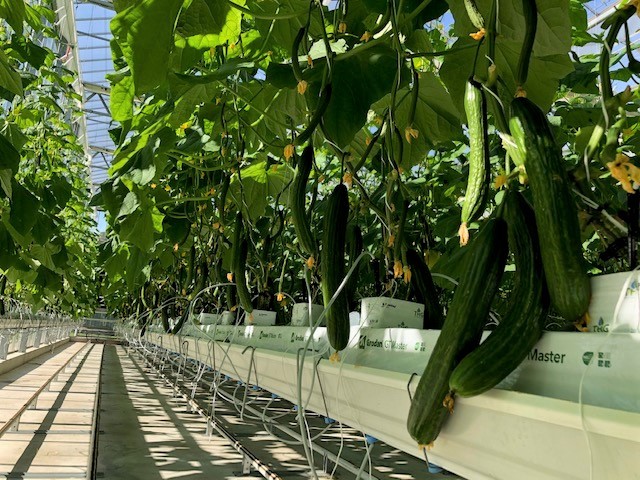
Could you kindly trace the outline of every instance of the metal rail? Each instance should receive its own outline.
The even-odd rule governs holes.
[[[60,367],[56,370],[40,388],[39,387],[24,404],[0,429],[0,438],[6,433],[10,431],[17,431],[19,427],[19,423],[22,415],[27,409],[36,407],[38,397],[58,376],[79,354],[85,350],[88,344],[80,349],[75,353]]]
[[[97,462],[98,454],[99,432],[100,413],[101,403],[101,381],[104,359],[104,347],[101,356],[100,365],[98,373],[96,392],[94,401],[93,416],[91,431],[91,436],[86,478],[88,480],[95,480],[97,477]]]

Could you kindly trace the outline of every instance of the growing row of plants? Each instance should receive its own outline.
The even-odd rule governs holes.
[[[422,445],[434,441],[457,395],[472,395],[492,387],[522,360],[552,319],[557,328],[584,329],[591,294],[588,274],[624,270],[636,265],[632,249],[627,257],[626,246],[638,238],[636,186],[640,181],[634,157],[639,143],[637,67],[627,23],[637,12],[637,2],[622,2],[596,33],[589,31],[582,1],[546,1],[340,0],[327,6],[317,1],[147,0],[115,3],[113,56],[117,71],[112,77],[111,109],[118,126],[110,131],[118,146],[109,178],[93,201],[106,210],[111,230],[102,249],[108,302],[122,316],[160,309],[165,329],[177,334],[183,322],[170,327],[168,317],[185,316],[187,302],[198,297],[203,309],[238,310],[270,309],[285,314],[293,301],[312,301],[326,305],[328,338],[336,353],[346,346],[349,336],[348,314],[364,296],[388,296],[426,303],[425,328],[443,328],[416,393],[409,416],[409,431]],[[491,308],[503,320],[487,342],[477,348]],[[501,355],[496,369],[486,369],[486,359]]]
[[[80,97],[71,86],[77,76],[63,66],[68,47],[62,44],[55,23],[54,9],[48,3],[36,4],[26,3],[22,0],[9,0],[0,3],[0,155],[0,315],[7,308],[11,299],[29,304],[36,310],[47,308],[78,315],[90,312],[97,302],[96,272],[97,242],[90,199],[90,191],[86,156],[73,125],[80,115]]]

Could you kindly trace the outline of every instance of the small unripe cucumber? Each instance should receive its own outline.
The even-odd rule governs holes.
[[[306,212],[306,188],[310,173],[313,167],[313,147],[309,145],[305,147],[298,161],[290,191],[291,205],[291,217],[298,241],[303,251],[307,254],[311,256],[315,255],[316,246],[311,229],[309,219]]]

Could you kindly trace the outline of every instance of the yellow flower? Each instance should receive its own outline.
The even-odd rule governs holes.
[[[496,178],[494,184],[494,190],[498,190],[504,186],[507,182],[507,176],[503,174],[496,176]]]
[[[411,280],[411,270],[409,266],[404,266],[403,269],[403,278],[405,283],[409,283]]]
[[[283,293],[282,292],[278,292],[276,296],[276,300],[279,302],[282,302],[284,299],[285,298]]]
[[[298,82],[297,87],[297,92],[301,95],[303,95],[306,91],[308,86],[308,82],[304,80],[302,80]]]
[[[342,179],[344,183],[349,189],[352,187],[353,181],[353,175],[349,172],[345,172]]]
[[[365,43],[369,41],[372,37],[372,35],[369,31],[365,31],[361,37],[360,40],[365,42]]]
[[[411,144],[413,137],[413,139],[417,139],[419,135],[419,131],[411,126],[407,126],[405,130],[405,137],[408,143]]]
[[[191,126],[191,122],[186,122],[181,125],[180,125],[179,129],[181,133],[184,133],[186,129],[187,129]]]
[[[338,351],[335,351],[330,357],[330,359],[329,359],[331,363],[340,362],[341,358]]]
[[[284,156],[287,161],[294,155],[294,148],[293,144],[289,144],[285,146],[284,151]]]
[[[613,162],[606,163],[613,177],[620,182],[623,189],[629,193],[635,193],[634,186],[640,185],[640,169],[634,165],[626,155],[617,153],[616,158]]]
[[[176,252],[177,252],[179,248],[179,244],[177,243],[176,242],[173,246],[173,251]]]
[[[390,234],[388,238],[388,247],[390,248],[394,246],[395,240],[395,236],[394,234]]]
[[[165,188],[165,191],[170,192],[171,190],[171,188],[168,184]]]
[[[460,238],[460,245],[463,246],[467,245],[467,244],[469,240],[469,233],[466,222],[462,222],[460,226],[458,234],[459,234]]]
[[[342,34],[346,33],[347,29],[347,25],[346,22],[342,21],[341,21],[338,26],[338,33]]]
[[[309,269],[313,269],[315,265],[315,258],[312,256],[311,256],[307,259],[306,264]]]
[[[309,54],[307,57],[307,63],[309,67],[313,68],[314,65],[312,57]]]
[[[232,272],[228,272],[226,277],[227,277],[228,282],[233,282],[233,274]]]
[[[212,225],[215,230],[218,230],[220,227],[220,223],[218,222],[214,222],[216,223],[212,223],[214,224]]]
[[[400,260],[395,260],[393,270],[394,268],[394,278],[399,278],[397,277],[403,276],[403,266]]]
[[[157,184],[155,183],[151,183],[150,187],[153,189],[155,189],[157,186]]]
[[[474,33],[469,34],[470,37],[477,41],[479,41],[483,39],[486,33],[484,28],[481,28],[480,30]]]

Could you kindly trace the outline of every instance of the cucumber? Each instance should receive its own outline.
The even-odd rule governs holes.
[[[484,29],[485,25],[484,19],[477,6],[475,0],[464,0],[464,5],[467,13],[471,21],[475,28],[479,30]]]
[[[524,18],[525,22],[525,34],[517,66],[516,81],[517,86],[520,87],[526,82],[529,68],[530,59],[532,52],[537,28],[538,14],[536,3],[536,0],[522,0]]]
[[[421,303],[425,304],[425,308],[423,324],[423,329],[441,329],[444,322],[444,317],[443,312],[433,280],[428,266],[420,254],[412,249],[408,249],[406,253],[407,263],[411,270],[411,285],[417,301]]]
[[[195,261],[196,253],[195,244],[192,244],[189,254],[187,268],[187,274],[186,279],[182,287],[186,290],[188,289],[193,280],[196,266]]]
[[[410,435],[422,445],[430,445],[436,438],[451,409],[449,402],[449,378],[456,365],[479,344],[483,328],[488,320],[489,308],[497,290],[503,273],[507,255],[507,224],[500,218],[491,218],[472,242],[466,257],[467,264],[457,287],[442,330],[414,394],[408,416],[407,425]]]
[[[481,345],[463,359],[453,372],[449,381],[449,388],[458,395],[465,397],[481,394],[497,385],[522,362],[541,337],[549,309],[549,299],[543,269],[539,242],[533,210],[521,194],[510,190],[505,197],[504,217],[507,222],[509,246],[514,258],[516,267],[514,286],[509,296],[510,300],[508,308],[499,325]]]
[[[344,277],[346,232],[349,213],[349,205],[347,187],[343,184],[338,184],[329,197],[323,225],[324,229],[321,256],[321,286],[325,308],[331,299],[338,288]],[[350,330],[348,302],[345,288],[340,293],[333,304],[328,310],[326,315],[327,335],[331,346],[337,351],[343,350],[348,345]]]
[[[161,319],[163,330],[165,333],[169,333],[171,329],[169,322],[168,311],[169,308],[168,305],[164,305],[166,306],[161,307],[160,311],[161,315]]]
[[[316,251],[316,243],[311,230],[309,219],[306,212],[306,188],[310,173],[313,167],[313,160],[314,158],[313,147],[309,145],[305,147],[298,161],[290,191],[291,205],[291,218],[298,241],[303,251],[310,256],[314,256]]]
[[[459,232],[461,245],[466,245],[469,238],[468,223],[478,218],[484,209],[488,195],[489,189],[490,156],[489,151],[487,112],[487,104],[482,85],[470,78],[466,85],[464,101],[464,106],[467,118],[469,141],[470,139],[469,169],[467,187],[462,208],[461,223]]]
[[[243,225],[242,214],[238,212],[236,219],[232,255],[232,271],[236,286],[236,290],[240,305],[244,309],[246,313],[250,314],[253,310],[251,294],[247,285],[246,270],[246,265],[248,253],[248,241],[243,235]]]
[[[582,250],[581,235],[576,206],[572,197],[571,188],[560,149],[556,144],[549,124],[545,115],[540,108],[526,98],[520,97],[512,101],[512,120],[519,124],[519,128],[524,134],[523,143],[525,150],[525,166],[533,196],[533,204],[539,237],[545,240],[540,245],[543,265],[552,305],[559,314],[569,321],[575,321],[583,317],[589,306],[591,294],[589,278],[586,273]]]

